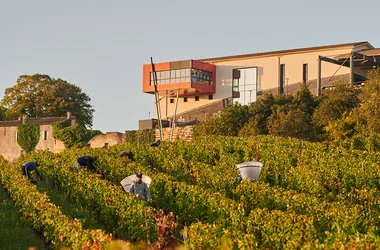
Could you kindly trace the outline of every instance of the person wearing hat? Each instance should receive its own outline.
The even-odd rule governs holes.
[[[39,164],[36,160],[35,162],[27,162],[22,165],[22,173],[27,177],[30,179],[31,177],[30,175],[31,171],[35,171],[36,174],[38,178],[41,178],[39,173],[37,169],[37,166],[39,166]]]
[[[152,147],[158,147],[160,144],[160,140],[157,140],[153,143],[149,145]]]
[[[142,180],[142,172],[141,174],[140,172],[136,174],[136,179],[131,186],[130,190],[130,194],[131,193],[137,196],[141,199],[143,199],[147,201],[149,204],[150,200],[150,193],[148,185],[144,182]]]

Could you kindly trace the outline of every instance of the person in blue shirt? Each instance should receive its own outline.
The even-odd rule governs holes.
[[[22,165],[22,173],[30,179],[31,177],[31,171],[35,171],[35,174],[40,178],[41,178],[39,173],[37,169],[37,166],[39,166],[39,164],[36,160],[35,162],[27,162]]]

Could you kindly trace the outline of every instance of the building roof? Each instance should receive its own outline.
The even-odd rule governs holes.
[[[200,61],[209,62],[225,61],[229,60],[244,59],[255,57],[259,57],[275,55],[280,55],[297,53],[313,51],[318,50],[322,50],[339,48],[344,47],[353,47],[361,45],[368,44],[372,49],[373,47],[369,42],[365,41],[362,42],[358,42],[339,44],[322,46],[303,48],[291,49],[266,52],[262,52],[250,54],[235,55],[231,56],[227,56],[211,58],[199,59]]]
[[[374,48],[376,49],[371,49],[359,51],[358,53],[368,56],[380,56],[380,48]]]
[[[66,117],[47,117],[45,118],[27,118],[27,122],[28,124],[37,125],[49,125],[55,122],[59,122],[64,121],[68,118]],[[22,120],[20,119],[21,120],[5,121],[0,121],[0,127],[11,127],[18,126],[22,124]]]
[[[373,49],[362,50],[357,52],[355,52],[366,56],[376,57],[380,56],[380,48],[375,48]],[[351,54],[350,53],[347,53],[343,54],[334,56],[335,59],[342,59],[349,58]]]

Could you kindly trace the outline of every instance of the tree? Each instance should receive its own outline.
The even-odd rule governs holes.
[[[265,93],[263,97],[257,100],[257,102],[251,104],[249,108],[249,112],[251,116],[249,122],[245,123],[241,130],[239,132],[239,136],[243,137],[246,136],[250,136],[264,134],[268,134],[268,118],[272,115],[273,111],[278,109],[280,107],[287,105],[293,101],[293,96],[283,94],[275,97],[270,93]]]
[[[209,117],[194,128],[193,133],[194,136],[212,135],[233,136],[237,136],[239,131],[249,119],[250,115],[248,111],[248,106],[238,104],[234,104],[225,109],[217,116],[213,117]]]
[[[302,111],[308,113],[306,114],[312,115],[317,105],[317,103],[314,99],[313,96],[308,88],[306,84],[302,83],[304,84],[301,84],[300,89],[296,94],[292,102],[294,106]]]
[[[369,71],[362,94],[359,96],[361,103],[359,107],[352,112],[355,120],[356,120],[359,132],[366,133],[380,133],[380,67],[378,67],[370,71]]]
[[[275,97],[270,93],[265,93],[263,97],[258,100],[249,107],[249,113],[253,116],[250,121],[250,122],[246,124],[244,129],[241,133],[241,134],[245,134],[246,132],[251,135],[266,134],[268,133],[267,126],[267,121],[268,117],[272,114],[272,107],[276,102]],[[253,132],[248,132],[251,131]]]
[[[5,110],[4,109],[0,107],[0,121],[3,121],[4,119],[5,114]]]
[[[270,134],[282,136],[287,136],[305,140],[316,140],[315,130],[311,121],[311,116],[306,112],[300,109],[292,109],[288,111],[280,111],[283,109],[277,109],[269,119],[268,122],[268,127]]]
[[[344,113],[348,113],[359,105],[360,100],[359,99],[360,90],[355,86],[348,84],[338,83],[333,86],[333,89],[325,91],[321,102],[315,110],[313,115],[313,119],[314,123],[323,128],[336,121],[342,118]]]
[[[272,113],[267,121],[267,127],[270,134],[293,137],[305,140],[318,140],[320,132],[312,121],[312,115],[317,104],[312,95],[308,89],[306,84],[303,84],[300,89],[293,98],[284,99],[284,97],[278,100],[276,104],[272,106]]]
[[[5,120],[15,120],[22,114],[28,115],[30,117],[44,117],[65,116],[67,112],[71,112],[75,116],[78,123],[86,127],[91,127],[93,122],[93,112],[95,111],[90,103],[90,97],[86,94],[82,92],[80,88],[61,79],[54,79],[47,75],[36,74],[34,75],[23,75],[18,78],[16,85],[5,90],[5,94],[0,104],[6,109],[5,114]]]

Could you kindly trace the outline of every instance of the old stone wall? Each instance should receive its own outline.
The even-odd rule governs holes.
[[[6,127],[0,127],[0,153],[6,160],[11,161],[16,159],[25,153],[22,148],[18,145],[17,140],[18,126],[8,126]],[[53,129],[51,125],[40,125],[40,138],[35,150],[47,150],[56,153],[62,152],[65,148],[65,147],[62,141],[55,139],[52,135]]]
[[[90,147],[93,148],[99,148],[112,146],[117,144],[125,142],[125,134],[117,132],[108,132],[110,133],[96,135],[96,136],[92,138],[89,142]]]
[[[192,130],[194,126],[185,126],[183,127],[175,127],[175,129],[173,131],[172,137],[172,141],[181,140],[191,141],[192,138],[191,133],[192,135]],[[164,140],[170,140],[170,136],[172,129],[170,128],[163,128],[163,134]],[[160,137],[160,133],[159,129],[155,129],[155,133],[156,139],[159,139]]]
[[[11,161],[12,161],[20,156],[23,152],[22,148],[17,144],[17,126],[13,126],[9,127],[1,127],[0,130],[0,153],[6,160]]]

